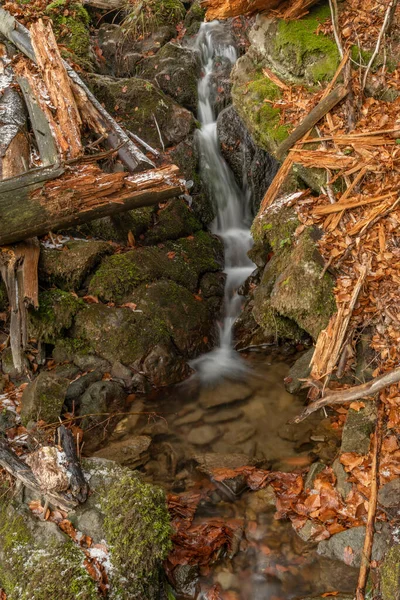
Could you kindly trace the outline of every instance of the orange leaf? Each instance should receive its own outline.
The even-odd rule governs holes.
[[[90,304],[99,303],[99,301],[97,297],[92,295],[87,295],[83,297],[83,299],[86,303]]]
[[[173,259],[175,258],[176,254],[176,252],[170,251],[167,253],[167,257],[172,260]]]

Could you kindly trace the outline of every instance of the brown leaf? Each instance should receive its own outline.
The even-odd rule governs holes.
[[[343,559],[346,565],[350,566],[353,564],[354,558],[354,553],[353,549],[349,546],[346,546],[344,549],[344,557]]]
[[[87,295],[83,297],[83,299],[86,303],[91,304],[95,304],[99,303],[99,301],[97,297],[92,295]]]

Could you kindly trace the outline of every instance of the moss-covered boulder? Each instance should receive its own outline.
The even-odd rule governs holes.
[[[172,42],[170,42],[160,49],[158,53],[154,56],[146,58],[139,63],[137,70],[140,77],[153,81],[164,93],[173,98],[181,105],[195,113],[197,112],[198,96],[197,90],[198,82],[201,72],[201,64],[199,54],[195,51]]]
[[[84,64],[90,63],[90,35],[89,31],[90,17],[87,11],[83,6],[81,2],[76,2],[68,0],[56,0],[48,4],[46,11],[46,15],[52,19],[55,33],[58,42],[66,47],[78,61],[83,58]]]
[[[176,198],[168,202],[167,205],[158,211],[154,218],[155,220],[153,227],[147,231],[144,237],[144,242],[150,245],[169,240],[173,240],[188,236],[193,233],[202,229],[202,225],[194,215],[184,200]]]
[[[85,556],[72,540],[60,531],[54,523],[37,521],[27,507],[17,504],[13,498],[14,494],[3,490],[0,502],[0,587],[6,592],[8,600],[97,600],[101,597],[94,582],[90,577],[83,564]]]
[[[69,385],[69,380],[51,372],[42,371],[33,382],[32,382],[24,389],[21,402],[21,419],[24,426],[30,421],[37,421],[42,420],[48,423],[52,423],[57,422],[61,414],[66,395],[67,389]]]
[[[107,110],[117,117],[124,126],[140,136],[151,145],[157,147],[161,147],[160,135],[162,136],[163,142],[167,147],[178,143],[188,136],[195,127],[195,121],[193,115],[159,90],[149,81],[138,78],[117,79],[106,76],[91,74],[87,79],[90,87],[98,99],[103,102]]]
[[[382,564],[379,568],[379,574],[380,584],[379,589],[381,594],[382,600],[400,600],[400,544],[395,544],[387,553]]]
[[[41,251],[39,265],[39,276],[42,281],[56,286],[61,289],[66,291],[79,290],[88,274],[97,266],[103,256],[112,253],[112,247],[108,244],[104,242],[90,240],[86,241],[75,240],[67,243],[61,250],[55,249],[42,248]]]
[[[53,343],[72,327],[75,316],[84,305],[83,301],[76,297],[76,295],[57,289],[52,289],[39,293],[39,307],[37,310],[31,309],[29,312],[29,331],[30,337],[49,343]]]
[[[105,259],[91,280],[89,287],[90,293],[95,295],[104,301],[126,302],[131,299],[133,290],[143,283],[151,282],[162,278],[170,279],[194,292],[198,290],[199,279],[202,274],[221,270],[223,265],[223,248],[221,242],[218,238],[200,230],[196,235],[165,243],[160,247],[144,247],[135,249],[123,254],[115,255]]]
[[[121,243],[126,245],[128,241],[128,234],[131,232],[137,240],[142,235],[151,227],[153,220],[154,207],[150,206],[136,209],[121,214],[103,218],[92,221],[79,227],[79,231],[85,235],[92,236],[101,240]]]

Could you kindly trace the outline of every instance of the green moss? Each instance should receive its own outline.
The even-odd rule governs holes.
[[[79,57],[87,57],[90,49],[90,37],[88,28],[90,21],[90,16],[84,7],[78,2],[68,2],[68,0],[56,0],[47,6],[46,14],[52,18],[56,34],[58,41],[64,44],[75,54]]]
[[[330,80],[334,75],[339,63],[339,56],[336,44],[333,40],[321,34],[316,33],[318,26],[331,16],[328,4],[314,8],[304,19],[289,21],[280,20],[275,41],[275,52],[295,61],[299,67],[305,68],[308,62],[314,62],[310,70],[311,79],[315,82],[326,80]],[[315,59],[321,58],[314,63]]]
[[[70,540],[66,538],[64,543],[58,540],[55,536],[48,533],[44,544],[43,536],[36,535],[34,521],[29,514],[24,515],[18,514],[12,506],[9,498],[2,493],[0,515],[0,585],[6,593],[8,600],[96,600],[100,599],[95,583],[89,576],[83,565],[85,556],[77,546]],[[31,527],[28,527],[28,520],[32,520]],[[62,585],[59,584],[62,577]]]
[[[387,554],[382,565],[379,569],[380,583],[380,591],[382,596],[382,600],[392,600],[398,596],[398,592],[400,588],[400,545],[397,544],[392,547]]]
[[[252,94],[256,101],[262,102],[266,99],[273,101],[279,99],[281,96],[281,92],[278,86],[269,79],[260,73],[258,73],[255,80],[250,82],[247,87],[248,93]]]
[[[128,5],[130,9],[123,23],[123,26],[126,32],[134,36],[146,34],[153,31],[158,27],[166,24],[173,25],[177,24],[185,15],[185,8],[180,0],[148,0],[144,3],[140,0],[134,0]]]
[[[112,563],[114,568],[111,584],[117,588],[120,586],[119,580],[125,579],[121,587],[128,587],[132,597],[137,597],[141,599],[153,597],[151,591],[158,579],[161,561],[166,557],[171,547],[171,531],[170,519],[165,500],[165,494],[162,489],[145,483],[136,472],[125,470],[120,479],[102,494],[100,498],[100,504],[105,516],[104,526],[107,542],[110,546]],[[112,597],[124,597],[114,593]]]
[[[182,238],[202,229],[201,225],[187,205],[185,201],[177,198],[169,202],[166,207],[159,211],[155,218],[155,224],[147,233],[144,241],[148,244],[154,244],[168,240]]]
[[[8,306],[8,298],[6,288],[4,283],[3,280],[0,280],[0,312],[2,312],[6,310]]]
[[[31,309],[29,312],[29,335],[34,338],[43,340],[47,343],[53,343],[62,333],[71,328],[75,316],[84,305],[84,302],[78,298],[73,294],[57,289],[52,289],[42,292],[39,296],[39,307],[37,310]]]

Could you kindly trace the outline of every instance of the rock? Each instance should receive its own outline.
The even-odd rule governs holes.
[[[188,364],[180,357],[178,357],[172,344],[159,344],[154,347],[145,358],[142,364],[142,370],[144,374],[154,386],[161,387],[171,385],[180,382],[190,375],[192,371]]]
[[[400,545],[397,543],[390,548],[385,557],[383,563],[379,568],[380,590],[382,600],[400,600]]]
[[[111,370],[111,375],[113,379],[120,380],[124,385],[129,386],[132,380],[132,371],[121,363],[117,361],[113,363]]]
[[[69,408],[72,408],[72,404],[75,403],[75,407],[79,407],[79,400],[86,390],[91,384],[102,380],[102,372],[98,371],[94,371],[83,375],[71,383],[68,388],[66,394],[65,401]]]
[[[383,485],[380,489],[378,495],[378,503],[382,506],[386,508],[391,508],[399,506],[400,493],[400,478],[397,478]]]
[[[375,368],[377,357],[377,353],[371,348],[372,338],[372,328],[366,328],[360,335],[356,347],[356,361],[355,378],[358,383],[364,383],[371,380],[373,377],[373,372]]]
[[[318,554],[330,558],[340,560],[354,567],[360,567],[362,552],[366,530],[364,526],[351,528],[336,534],[327,540],[319,542],[317,550]],[[388,523],[377,523],[374,538],[372,554],[372,559],[377,561],[381,560],[389,548],[390,540],[390,527]]]
[[[296,394],[300,392],[302,388],[304,383],[303,379],[307,379],[311,371],[310,362],[313,356],[315,348],[313,346],[308,350],[298,359],[296,361],[289,371],[288,375],[284,381],[286,390],[292,394]]]
[[[186,437],[187,442],[191,444],[198,445],[205,445],[209,444],[215,440],[218,436],[219,432],[218,428],[208,425],[204,425],[199,427],[192,429]]]
[[[100,413],[111,413],[116,410],[123,408],[126,396],[122,388],[118,383],[111,381],[97,381],[89,386],[83,395],[81,399],[79,415],[82,416],[88,415],[87,418],[82,420],[82,427],[88,427],[90,423],[100,420],[105,420],[100,417],[91,417],[90,415]]]
[[[339,459],[337,459],[333,462],[332,467],[333,471],[336,477],[336,487],[339,492],[345,501],[347,497],[352,490],[352,484],[348,480],[347,474],[344,468]]]
[[[177,565],[173,571],[174,589],[177,594],[182,595],[187,598],[195,598],[199,592],[199,567],[196,565]]]
[[[268,485],[268,486],[262,489],[252,492],[248,495],[247,502],[247,507],[254,512],[256,516],[263,515],[265,512],[273,510],[276,508],[276,497],[274,492],[272,486]]]
[[[149,454],[147,451],[151,443],[151,438],[147,436],[142,435],[140,436],[133,436],[126,440],[111,443],[104,448],[95,452],[94,457],[111,460],[121,465],[126,466],[134,470],[148,460]]]
[[[225,293],[226,273],[207,273],[200,279],[200,289],[203,297],[210,298],[215,296],[223,298]]]
[[[153,227],[147,231],[144,240],[145,244],[152,245],[169,240],[174,240],[188,236],[193,233],[202,229],[202,225],[196,218],[191,210],[183,199],[176,198],[169,201],[165,207],[159,210],[155,217],[155,223]]]
[[[150,206],[135,209],[121,214],[95,220],[80,226],[78,231],[82,234],[92,236],[103,240],[126,244],[128,240],[128,235],[131,231],[135,238],[139,238],[152,225],[153,221],[154,207]]]
[[[174,427],[180,427],[194,423],[198,422],[199,421],[203,418],[204,413],[201,409],[197,409],[179,418],[174,421]]]
[[[305,490],[309,490],[313,489],[314,485],[314,482],[316,478],[326,467],[327,466],[323,463],[319,462],[314,462],[311,466],[307,474],[304,484],[304,488]]]
[[[90,17],[86,9],[78,2],[73,2],[67,6],[66,0],[55,0],[48,4],[45,10],[46,16],[52,19],[54,31],[57,41],[68,48],[75,57],[78,62],[83,59],[82,64],[86,64],[87,69],[90,64],[90,40],[89,29]]]
[[[217,56],[213,60],[212,73],[210,77],[210,84],[211,102],[214,108],[215,114],[218,114],[231,103],[231,94],[232,82],[230,76],[233,66],[231,60],[225,56]]]
[[[90,240],[86,241],[77,240],[66,243],[61,250],[53,249],[41,248],[39,267],[39,275],[40,279],[61,289],[67,291],[79,290],[83,284],[86,277],[99,263],[102,257],[112,253],[112,247],[107,243]]]
[[[6,410],[3,409],[0,413],[0,434],[2,435],[6,434],[6,431],[11,428],[15,426],[16,422],[16,415],[14,412]]]
[[[3,280],[1,280],[0,285],[0,312],[4,312],[7,310],[8,306],[8,298],[6,288]]]
[[[273,157],[255,143],[238,113],[233,106],[229,106],[218,115],[217,126],[222,154],[232,170],[239,186],[243,188],[248,186],[251,193],[253,210],[256,215],[260,204],[278,169],[278,163]]]
[[[240,444],[244,442],[253,437],[256,432],[255,428],[250,423],[242,422],[237,423],[229,424],[228,429],[223,436],[223,441],[229,444]]]
[[[155,120],[157,121],[165,147],[177,144],[185,138],[193,131],[195,124],[193,115],[159,90],[150,82],[139,78],[117,79],[100,75],[91,74],[87,76],[89,85],[99,101],[103,102],[107,110],[118,117],[124,127],[133,131],[151,145],[157,148],[161,146],[160,138]]]
[[[232,403],[248,399],[252,394],[251,388],[246,384],[238,382],[224,382],[223,384],[213,387],[206,388],[201,391],[199,401],[200,405],[204,408],[215,408],[215,407]]]
[[[253,466],[254,461],[244,454],[236,453],[228,454],[206,453],[204,454],[197,454],[193,457],[198,466],[197,468],[202,472],[210,476],[211,476],[214,469],[220,468],[233,469],[245,466]]]
[[[28,325],[30,338],[32,337],[47,343],[53,344],[69,330],[72,326],[74,318],[79,311],[84,307],[84,302],[78,298],[73,294],[57,289],[50,289],[39,294],[39,307],[37,310],[29,309],[29,321]]]
[[[190,35],[194,35],[197,33],[201,23],[205,20],[205,10],[201,6],[199,0],[195,0],[191,5],[185,16],[184,23],[185,28],[190,31]]]
[[[24,389],[21,401],[21,417],[22,423],[26,425],[31,420],[35,421],[42,420],[48,423],[58,422],[62,409],[64,403],[69,382],[66,378],[62,378],[51,372],[42,371],[37,378]]]
[[[194,293],[198,292],[199,277],[208,272],[216,272],[223,269],[223,246],[219,239],[204,231],[200,231],[190,237],[168,242],[159,247],[142,247],[120,254],[109,257],[104,260],[92,278],[89,287],[90,294],[97,296],[103,301],[107,302],[111,301],[121,303],[131,301],[133,290],[142,284],[152,282],[162,278],[171,280],[187,288]]]
[[[199,53],[191,48],[181,46],[173,42],[169,42],[158,51],[156,55],[143,59],[138,68],[138,73],[141,78],[154,81],[161,90],[181,105],[195,113],[197,112],[198,96],[197,89],[199,80],[201,73],[201,65]]]
[[[358,411],[350,408],[347,414],[342,436],[342,441],[340,453],[354,452],[361,455],[368,454],[370,446],[370,434],[374,431],[376,419],[376,409],[373,402],[365,402],[365,408],[362,408]]]
[[[226,408],[218,408],[212,412],[208,411],[204,416],[204,421],[207,423],[214,423],[225,422],[235,420],[239,420],[243,416],[243,412],[240,408],[232,407],[228,407]]]
[[[2,373],[9,376],[11,380],[23,380],[25,377],[25,375],[20,373],[14,366],[11,348],[9,347],[3,350],[1,354],[1,363]],[[28,359],[24,356],[23,362],[27,372],[29,372],[30,366]]]

